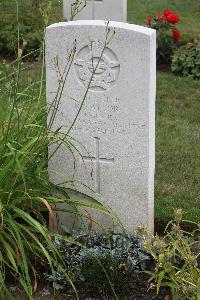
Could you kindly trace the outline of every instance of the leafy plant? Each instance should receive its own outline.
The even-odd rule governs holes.
[[[80,208],[87,207],[103,212],[117,220],[111,210],[104,205],[95,201],[75,199],[70,199],[66,190],[55,186],[48,180],[48,168],[47,148],[50,143],[64,144],[72,152],[76,150],[70,138],[69,134],[72,124],[67,134],[63,135],[62,131],[53,132],[52,125],[56,114],[57,108],[75,53],[75,48],[71,50],[63,77],[64,81],[59,84],[58,91],[52,104],[50,122],[46,125],[47,114],[44,90],[44,56],[39,78],[33,78],[27,75],[27,66],[23,64],[23,50],[18,42],[17,60],[10,65],[6,65],[4,70],[0,73],[1,100],[0,105],[1,112],[0,117],[0,296],[4,299],[5,295],[12,296],[8,288],[8,283],[12,278],[25,291],[29,299],[33,299],[33,294],[37,287],[39,275],[38,267],[47,267],[51,270],[57,269],[76,291],[70,276],[66,271],[65,263],[61,258],[57,245],[53,242],[55,237],[73,242],[72,240],[62,236],[57,232],[56,217],[58,203],[68,204],[71,208],[70,212],[87,218]],[[73,123],[75,123],[87,95],[89,85]],[[55,188],[63,192],[60,197],[54,195]],[[49,231],[49,214],[52,230]],[[94,68],[91,78],[91,82],[96,69]],[[105,40],[106,48],[109,30]],[[44,15],[45,23],[48,16]],[[17,31],[19,37],[19,25]]]
[[[169,223],[166,229],[167,233],[163,238],[155,236],[153,244],[146,241],[146,247],[153,257],[156,263],[155,270],[148,272],[151,276],[151,280],[157,285],[157,292],[159,292],[161,286],[167,286],[171,288],[173,296],[173,299],[181,299],[196,300],[200,299],[200,271],[199,267],[200,247],[200,226],[190,221],[182,220],[182,210],[178,208],[175,212],[175,220]],[[181,229],[181,223],[186,223],[191,223],[196,227],[192,233],[186,232]]]
[[[155,17],[147,16],[146,20],[146,24],[151,28],[157,30],[157,62],[161,64],[169,64],[171,61],[171,57],[174,51],[177,47],[177,43],[180,39],[180,33],[178,29],[177,30],[176,25],[179,21],[179,16],[172,12],[168,10],[164,10],[162,15],[158,12]]]
[[[49,21],[49,16],[52,11],[52,0],[39,0],[35,1],[31,0],[24,0],[20,1],[16,0],[9,1],[0,1],[0,17],[1,21],[0,32],[0,52],[3,57],[16,56],[18,45],[22,49],[24,54],[29,54],[28,59],[34,59],[38,57],[40,53],[40,49],[42,48],[44,28],[45,24],[45,19],[41,16],[45,14],[48,16],[48,23]],[[18,24],[19,26],[19,32],[18,29]]]
[[[191,77],[194,79],[200,79],[200,39],[197,39],[193,42],[181,47],[178,51],[175,52],[172,58],[172,61],[171,68],[174,73],[178,75]]]
[[[121,233],[108,233],[102,234],[94,234],[89,235],[82,233],[73,233],[71,237],[77,242],[75,244],[56,239],[55,243],[58,247],[63,259],[68,266],[67,269],[70,273],[80,288],[83,284],[85,289],[99,290],[99,293],[103,291],[110,292],[110,291],[117,292],[127,289],[128,286],[136,284],[136,280],[139,273],[145,269],[150,260],[150,257],[145,249],[143,245],[143,238],[135,234],[125,235]],[[55,268],[54,273],[57,276],[46,275],[47,280],[51,282],[54,280],[54,287],[62,290],[68,288],[68,282]]]

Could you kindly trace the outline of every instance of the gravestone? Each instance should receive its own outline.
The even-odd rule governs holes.
[[[78,2],[77,6],[76,6],[72,4],[77,2],[74,0],[63,0],[64,16],[64,20],[66,21],[70,21],[71,19],[72,11],[79,11],[74,18],[74,20],[100,20],[126,22],[127,18],[127,0],[87,0],[85,3],[85,0],[80,0],[80,2]]]
[[[143,27],[125,23],[109,22],[109,30],[104,21],[74,21],[56,24],[49,26],[46,33],[46,53],[47,99],[49,107],[53,107],[58,87],[64,76],[58,77],[65,69],[69,52],[76,40],[76,52],[59,101],[56,106],[57,112],[52,128],[55,132],[60,129],[65,135],[69,130],[81,106],[81,110],[73,127],[69,133],[75,146],[79,153],[71,146],[71,153],[67,147],[61,146],[53,156],[56,145],[49,145],[49,172],[50,180],[65,187],[71,187],[72,185],[66,182],[69,178],[73,178],[73,187],[80,192],[98,199],[102,199],[116,213],[127,228],[131,230],[139,224],[143,224],[153,231],[154,215],[155,124],[156,59],[156,35],[154,30]],[[108,30],[115,33],[109,43],[105,46],[105,37]],[[54,66],[55,57],[58,67]],[[48,120],[52,115],[51,109]]]

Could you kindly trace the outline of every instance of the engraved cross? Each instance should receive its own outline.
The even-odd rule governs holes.
[[[96,172],[96,192],[100,194],[101,191],[100,186],[100,172],[101,174],[100,167],[100,163],[114,163],[114,158],[109,158],[111,159],[105,158],[100,157],[100,138],[96,137],[94,137],[96,142],[96,155],[95,157],[87,156],[83,156],[83,159],[87,161],[91,161],[95,162]]]

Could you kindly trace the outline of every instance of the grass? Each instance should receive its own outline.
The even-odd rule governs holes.
[[[173,214],[173,209],[177,207],[181,207],[185,213],[184,217],[198,222],[200,217],[200,197],[199,193],[200,187],[199,178],[200,174],[199,167],[200,132],[199,131],[200,109],[200,82],[187,78],[180,78],[168,73],[158,72],[157,85],[157,109],[156,132],[156,183],[155,192],[156,218],[160,220],[167,220],[171,218]]]

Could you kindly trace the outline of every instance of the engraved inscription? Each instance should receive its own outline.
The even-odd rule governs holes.
[[[96,176],[96,192],[100,194],[101,190],[100,185],[101,180],[100,182],[100,163],[114,163],[114,158],[109,158],[111,159],[105,158],[101,158],[100,155],[100,139],[97,137],[95,137],[96,145],[96,155],[95,157],[87,156],[83,156],[83,159],[86,161],[91,161],[95,162],[95,164],[96,172],[95,170]]]
[[[74,63],[76,72],[78,78],[86,88],[90,85],[90,90],[97,91],[103,91],[107,90],[115,84],[118,78],[120,70],[120,64],[117,57],[112,50],[107,47],[104,50],[104,44],[98,40],[94,40],[92,43],[82,48],[78,53]]]

